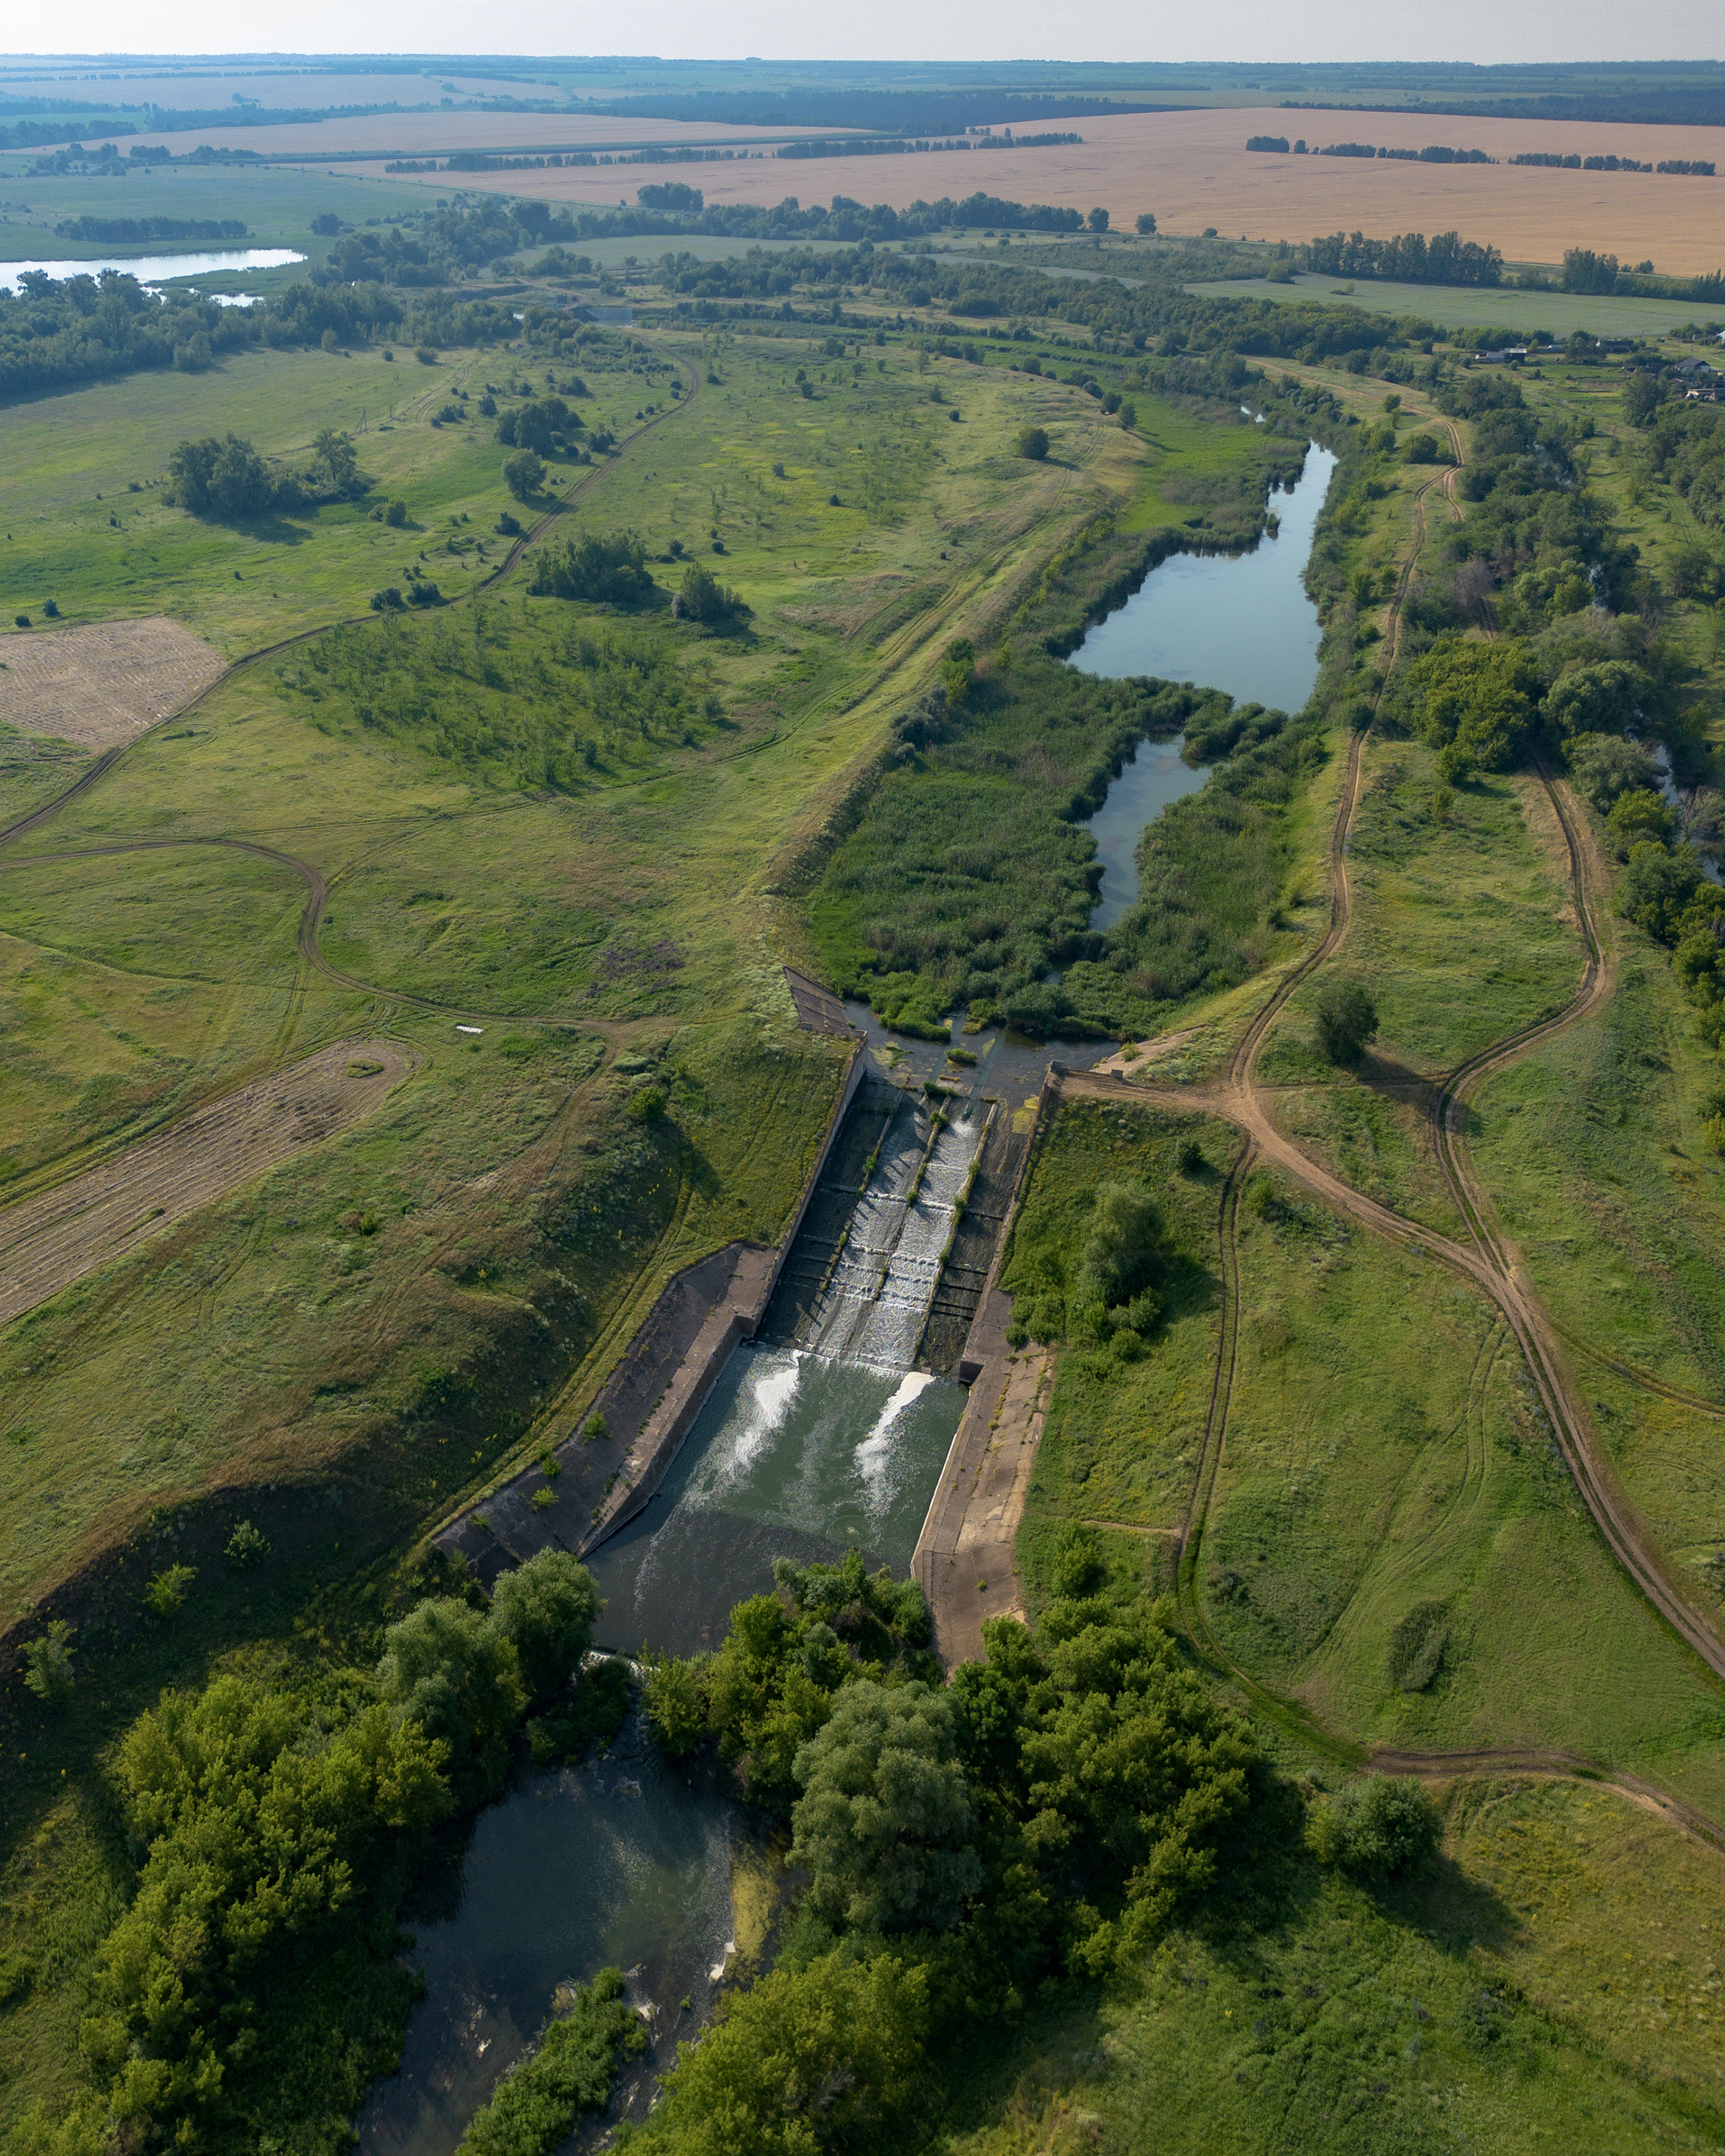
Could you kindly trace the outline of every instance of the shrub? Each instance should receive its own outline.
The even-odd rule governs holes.
[[[520,521],[510,513],[505,511],[498,517],[494,528],[498,535],[511,536],[518,535],[523,530]]]
[[[1318,1046],[1329,1062],[1339,1065],[1354,1063],[1379,1028],[1375,1002],[1359,981],[1338,979],[1329,981],[1319,993],[1314,1009],[1315,1031]]]
[[[434,581],[417,579],[409,584],[407,597],[408,605],[412,607],[425,608],[441,604],[441,590]]]
[[[50,1623],[44,1635],[28,1642],[23,1651],[24,1681],[29,1690],[46,1704],[57,1704],[69,1695],[74,1684],[74,1633],[67,1620],[56,1619]]]
[[[515,498],[526,501],[539,490],[545,475],[545,467],[540,456],[532,450],[524,449],[516,451],[505,461],[502,471],[506,487]]]
[[[630,1120],[638,1123],[645,1123],[662,1118],[666,1113],[666,1096],[659,1086],[649,1084],[636,1091],[629,1100],[627,1112]]]
[[[1450,1636],[1449,1605],[1440,1601],[1425,1601],[1413,1605],[1398,1622],[1391,1633],[1387,1656],[1390,1679],[1401,1691],[1420,1692],[1430,1686],[1441,1667]]]
[[[727,622],[743,622],[751,617],[753,611],[738,592],[724,585],[700,563],[692,563],[686,571],[671,608],[675,617],[712,625]]]
[[[168,456],[169,488],[166,497],[198,516],[248,517],[263,514],[276,503],[278,483],[250,441],[230,433],[222,441],[212,437],[180,440]]]
[[[582,1427],[582,1434],[585,1440],[590,1443],[603,1439],[608,1435],[607,1425],[602,1414],[595,1412],[590,1415]]]
[[[403,608],[405,601],[398,587],[391,586],[384,588],[373,595],[369,603],[371,611],[379,612],[397,611]]]
[[[383,520],[387,526],[398,529],[405,527],[409,521],[408,505],[403,499],[391,501],[385,511]]]
[[[1680,917],[1696,896],[1704,879],[1695,849],[1686,843],[1672,851],[1654,841],[1644,840],[1632,846],[1619,884],[1619,907],[1621,913],[1658,942],[1668,944],[1675,941]]]
[[[1033,461],[1044,461],[1049,451],[1049,438],[1045,430],[1037,425],[1028,425],[1020,430],[1015,438],[1014,449],[1017,456]]]
[[[59,618],[60,610],[56,601],[50,599],[43,602],[41,610],[45,618],[51,620]]]
[[[490,2100],[471,2120],[456,2156],[549,2156],[569,2136],[579,2116],[605,2110],[619,2065],[647,2047],[647,2032],[639,2018],[624,2001],[624,1979],[617,1969],[606,1969],[578,1993],[568,2013],[553,2020],[535,2049],[503,2080]]]
[[[235,1527],[226,1547],[225,1555],[227,1564],[236,1571],[254,1570],[270,1555],[272,1546],[268,1538],[248,1520],[241,1520]]]
[[[143,1606],[151,1614],[162,1619],[172,1618],[184,1604],[196,1575],[195,1568],[176,1563],[154,1575],[147,1587],[142,1598]]]
[[[423,366],[432,366],[437,363],[437,354],[434,348],[426,345],[419,345],[415,351],[415,360]]]
[[[1314,1807],[1308,1826],[1308,1842],[1321,1862],[1365,1879],[1380,1881],[1397,1877],[1416,1876],[1429,1869],[1438,1848],[1442,1822],[1435,1804],[1417,1781],[1403,1778],[1373,1777],[1353,1783]]]
[[[1409,437],[1404,452],[1405,459],[1410,464],[1434,464],[1440,461],[1440,451],[1437,438],[1428,431],[1422,430]]]

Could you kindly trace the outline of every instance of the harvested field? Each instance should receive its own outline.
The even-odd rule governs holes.
[[[509,114],[439,111],[340,118],[215,131],[198,137],[214,147],[251,151],[261,156],[339,155],[375,150],[383,158],[421,157],[458,148],[504,152],[585,148],[598,152],[652,146],[703,145],[782,141],[796,136],[827,135],[835,131],[805,127],[741,127],[717,123],[670,121],[642,117],[558,113]],[[184,155],[184,136],[140,135],[136,144],[163,146]]]
[[[51,632],[13,632],[0,639],[0,721],[29,734],[56,737],[95,750],[106,748],[177,712],[219,679],[227,664],[210,646],[179,624],[160,616]]]
[[[961,197],[978,189],[1009,199],[1080,209],[1108,206],[1118,228],[1149,210],[1167,232],[1191,236],[1215,226],[1224,237],[1301,241],[1342,228],[1377,236],[1451,229],[1498,247],[1509,259],[1554,263],[1573,245],[1615,253],[1632,262],[1650,256],[1660,272],[1696,275],[1725,263],[1725,179],[1482,164],[1454,165],[1247,152],[1247,135],[1269,131],[1320,144],[1355,139],[1391,147],[1476,147],[1502,160],[1522,151],[1715,162],[1725,172],[1725,130],[1254,107],[1080,120],[1082,145],[1040,149],[788,161],[755,157],[682,173],[713,202],[772,203],[792,193],[808,203],[838,193],[903,207],[916,198]],[[462,176],[462,185],[578,202],[612,203],[639,183],[632,169],[569,168]]]
[[[345,1129],[374,1111],[417,1065],[418,1058],[397,1041],[350,1039],[330,1046],[296,1065],[251,1083],[47,1192],[0,1213],[0,1324],[8,1323],[87,1274],[296,1154]]]

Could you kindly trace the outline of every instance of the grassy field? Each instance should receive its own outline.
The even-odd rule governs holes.
[[[501,352],[451,351],[425,366],[404,347],[393,354],[243,353],[203,375],[147,373],[29,403],[8,415],[11,472],[0,557],[0,603],[7,617],[54,598],[69,622],[168,610],[231,657],[328,621],[365,612],[372,591],[422,574],[456,597],[493,574],[508,548],[494,529],[503,510],[522,512],[501,480],[507,451],[472,407],[461,424],[430,424],[464,388],[476,399],[488,380],[543,380],[543,371]],[[319,430],[348,430],[373,490],[360,500],[227,523],[195,517],[163,499],[168,456],[183,438],[240,432],[267,456],[303,460]],[[591,396],[579,403],[589,427],[632,433],[646,402],[665,403],[664,388],[631,370],[622,348],[608,341],[582,360]],[[406,502],[409,523],[393,528],[371,514],[395,499]],[[565,463],[554,466],[553,484],[566,488],[581,475]]]
[[[1297,1878],[1263,1927],[1231,1936],[1178,1935],[1160,1951],[1140,1985],[1107,2003],[1087,1999],[1030,2015],[1004,2057],[978,2047],[961,2086],[950,2156],[1071,2156],[1101,2138],[1111,2148],[1266,2156],[1295,2145],[1365,2156],[1540,2150],[1561,2139],[1605,2153],[1717,2148],[1725,2116],[1717,2039],[1725,1894],[1717,1858],[1610,1796],[1581,1786],[1509,1781],[1452,1791],[1443,1862],[1433,1880],[1374,1895],[1332,1879]]]
[[[241,166],[143,168],[116,180],[91,175],[30,176],[26,159],[18,159],[8,174],[9,202],[0,219],[0,264],[32,259],[85,260],[196,251],[190,246],[155,243],[149,248],[105,247],[66,238],[55,232],[56,224],[83,216],[243,221],[248,233],[237,247],[293,248],[317,264],[327,257],[330,243],[311,232],[312,219],[330,212],[351,223],[427,207],[420,190],[387,179],[353,179],[274,167],[250,172]],[[195,142],[175,142],[175,153],[183,156]],[[248,282],[248,290],[274,289]],[[256,273],[279,280],[280,273]]]
[[[1506,342],[1538,333],[1562,340],[1578,330],[1597,337],[1638,337],[1653,340],[1690,323],[1716,322],[1725,327],[1725,314],[1693,302],[1594,296],[1502,288],[1450,287],[1364,279],[1348,281],[1317,273],[1300,272],[1286,284],[1248,278],[1195,283],[1186,287],[1194,293],[1270,301],[1279,303],[1342,302],[1366,311],[1424,319],[1448,329],[1482,328],[1501,332]]]

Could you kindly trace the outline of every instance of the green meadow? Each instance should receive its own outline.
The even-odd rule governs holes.
[[[1506,338],[1537,332],[1561,340],[1580,330],[1594,337],[1641,337],[1654,340],[1688,324],[1717,321],[1721,311],[1690,301],[1594,296],[1513,288],[1446,287],[1374,280],[1346,280],[1303,271],[1284,284],[1250,278],[1197,283],[1186,288],[1195,294],[1264,300],[1284,304],[1339,302],[1369,312],[1423,319],[1450,330],[1476,327],[1503,331]]]

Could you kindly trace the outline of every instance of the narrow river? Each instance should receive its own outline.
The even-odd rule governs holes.
[[[1151,572],[1137,592],[1091,630],[1070,661],[1078,670],[1107,678],[1147,676],[1218,688],[1240,702],[1252,702],[1292,712],[1302,707],[1316,683],[1321,626],[1302,580],[1316,526],[1337,459],[1314,442],[1292,488],[1272,489],[1269,506],[1279,526],[1247,553],[1178,554]],[[1112,786],[1103,808],[1088,821],[1104,869],[1092,926],[1106,930],[1138,896],[1137,846],[1146,827],[1169,803],[1203,785],[1209,771],[1183,761],[1183,739],[1143,744]]]

